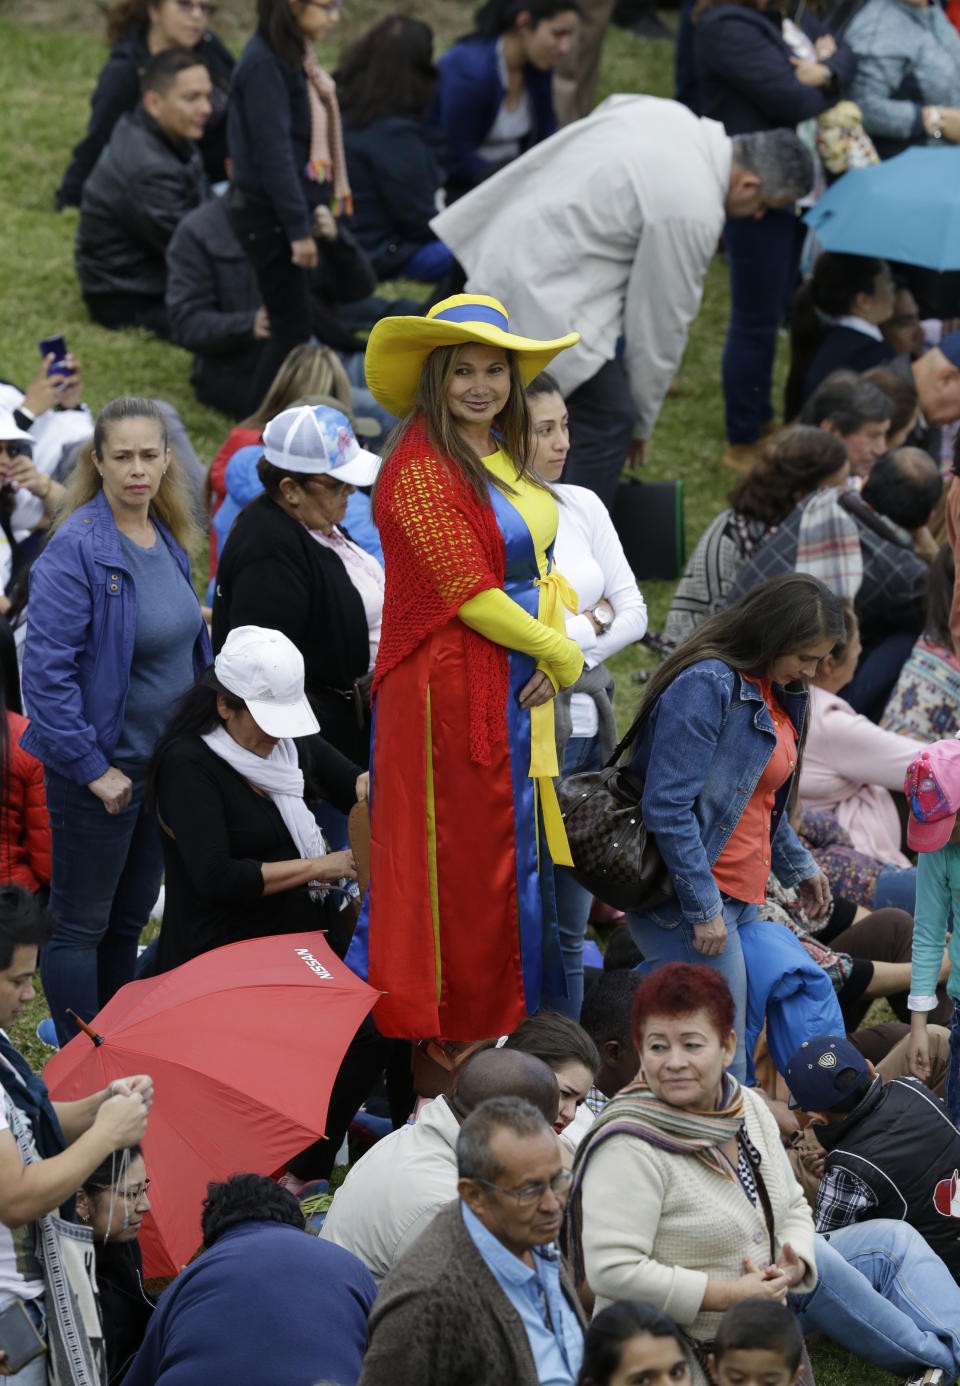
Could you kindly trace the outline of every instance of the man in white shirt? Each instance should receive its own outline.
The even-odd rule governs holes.
[[[366,1264],[379,1285],[400,1255],[410,1248],[439,1210],[456,1198],[458,1181],[456,1147],[462,1120],[482,1102],[493,1097],[522,1097],[533,1104],[551,1125],[557,1120],[559,1090],[556,1078],[548,1065],[530,1055],[502,1048],[477,1051],[463,1064],[450,1097],[438,1096],[423,1109],[418,1119],[377,1142],[353,1168],[335,1195],[320,1236],[352,1252]]]
[[[608,98],[590,115],[535,146],[442,212],[430,225],[467,272],[467,290],[494,294],[506,304],[516,330],[532,337],[554,337],[575,329],[580,343],[558,356],[551,367],[569,406],[572,445],[564,480],[593,488],[610,509],[627,452],[639,466],[664,397],[681,360],[689,325],[699,310],[703,281],[727,217],[754,217],[806,195],[814,178],[811,156],[793,131],[777,130],[728,138],[720,123],[696,117],[681,104],[652,97],[619,95]]]

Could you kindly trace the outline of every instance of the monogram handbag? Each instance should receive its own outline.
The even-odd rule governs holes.
[[[643,782],[625,766],[617,764],[626,741],[622,741],[603,769],[566,776],[557,783],[557,795],[573,862],[571,874],[586,889],[609,906],[641,913],[663,903],[674,895],[669,875],[653,836],[645,829],[641,810]]]

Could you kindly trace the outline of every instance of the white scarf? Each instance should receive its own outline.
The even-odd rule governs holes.
[[[296,744],[292,739],[280,739],[267,757],[261,757],[243,747],[221,726],[201,738],[206,745],[257,789],[267,794],[277,808],[301,858],[308,859],[326,855],[327,848],[319,827],[304,800],[304,778],[299,766]]]

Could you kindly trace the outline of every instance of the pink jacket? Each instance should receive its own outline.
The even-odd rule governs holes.
[[[905,772],[911,760],[925,747],[923,742],[881,728],[859,714],[841,697],[811,684],[807,737],[801,768],[799,791],[804,807],[831,812],[849,834],[856,849],[893,865],[907,867],[911,864],[901,851],[902,839],[900,819],[889,790],[902,792]]]

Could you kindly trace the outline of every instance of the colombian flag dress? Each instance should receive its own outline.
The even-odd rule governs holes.
[[[570,862],[552,780],[557,773],[552,702],[533,710],[520,709],[517,696],[539,667],[560,687],[578,678],[583,656],[565,636],[562,606],[576,607],[576,596],[551,564],[558,510],[549,490],[518,478],[504,450],[482,459],[492,481],[511,487],[511,495],[491,483],[486,507],[440,456],[416,424],[385,465],[377,495],[377,516],[384,545],[387,578],[382,643],[376,671],[371,786],[371,886],[345,961],[384,994],[372,1013],[381,1033],[397,1037],[472,1040],[501,1035],[538,1007],[541,991],[566,994],[553,891],[553,860]]]

